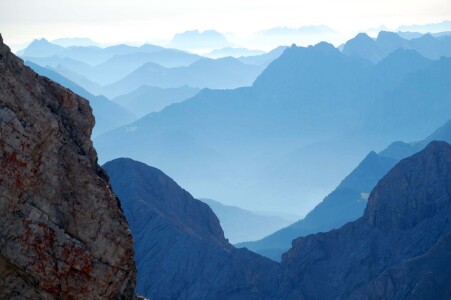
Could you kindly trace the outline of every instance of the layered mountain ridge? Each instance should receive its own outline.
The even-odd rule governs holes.
[[[149,297],[192,299],[337,299],[348,298],[353,299],[370,298],[375,295],[381,297],[414,299],[420,297],[446,299],[450,294],[449,282],[451,271],[445,266],[449,259],[449,252],[451,229],[451,177],[451,146],[445,142],[433,141],[422,151],[401,161],[382,178],[370,194],[364,216],[335,230],[296,239],[288,252],[284,254],[280,265],[243,249],[235,249],[225,241],[217,219],[209,208],[193,198],[159,170],[129,159],[118,159],[104,165],[119,196],[135,237],[138,268],[138,291]],[[211,230],[208,235],[193,230],[190,222],[203,223],[202,230]],[[174,206],[173,203],[184,203],[182,210]],[[199,214],[193,219],[193,208],[200,205],[196,210]],[[158,210],[156,206],[166,208]]]

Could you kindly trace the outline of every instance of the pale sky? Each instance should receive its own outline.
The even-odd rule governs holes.
[[[257,31],[282,26],[296,28],[307,25],[326,25],[342,33],[356,32],[383,25],[394,29],[400,25],[432,23],[451,19],[451,0],[441,0],[302,0],[220,0],[46,0],[0,0],[0,30],[6,43],[21,44],[36,38],[44,37],[50,40],[62,37],[88,37],[103,43],[134,42],[142,43],[151,41],[168,40],[176,33],[194,29],[203,30],[214,29],[224,33],[232,33],[243,38]]]

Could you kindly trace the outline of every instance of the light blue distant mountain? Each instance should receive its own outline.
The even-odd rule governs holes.
[[[437,23],[424,24],[420,25],[405,25],[398,27],[398,31],[414,32],[429,33],[443,32],[447,31],[451,31],[451,21],[447,20]]]
[[[373,151],[369,153],[357,167],[338,185],[336,189],[332,192],[304,218],[289,226],[271,234],[264,238],[258,241],[240,243],[235,246],[240,247],[245,247],[250,250],[277,261],[281,261],[281,255],[290,248],[294,239],[300,237],[320,232],[325,232],[340,227],[346,223],[353,221],[361,217],[366,206],[369,193],[375,187],[378,182],[393,166],[401,160],[414,154],[422,150],[432,141],[445,141],[451,144],[451,119],[426,138],[420,141],[407,143],[403,142],[395,142],[390,144],[389,147],[378,153]]]
[[[280,46],[272,50],[267,53],[253,56],[247,56],[238,58],[240,61],[246,64],[256,65],[261,66],[266,68],[270,63],[281,56],[282,54],[288,47],[284,46]]]
[[[292,223],[292,221],[275,216],[267,215],[263,215],[240,208],[235,206],[225,205],[217,201],[210,199],[199,199],[203,202],[209,205],[220,221],[221,226],[224,231],[225,237],[233,244],[245,241],[256,240],[266,236],[267,235]]]
[[[145,85],[129,93],[112,99],[115,102],[126,108],[135,114],[136,116],[141,117],[150,113],[159,111],[171,104],[181,102],[196,95],[201,89],[186,86],[175,88],[159,88]]]
[[[259,66],[245,64],[234,58],[229,57],[214,60],[206,58],[203,58],[186,67],[166,68],[154,63],[147,63],[137,69],[120,80],[112,84],[105,86],[104,91],[105,95],[112,98],[128,93],[138,88],[143,85],[147,85],[164,88],[174,88],[186,85],[197,88],[229,89],[244,86],[250,86],[261,72],[263,68]]]
[[[31,61],[44,67],[49,66],[55,68],[59,66],[70,73],[77,73],[87,79],[97,84],[102,85],[109,84],[119,80],[139,67],[146,63],[152,62],[167,67],[172,67],[187,66],[200,59],[201,57],[197,55],[184,52],[179,50],[169,49],[148,44],[137,47],[122,45],[113,46],[105,48],[93,47],[69,47],[65,48],[50,43],[45,40],[36,40],[20,54],[22,58]],[[73,80],[78,84],[93,93],[98,93],[94,90],[90,90],[90,86],[85,86],[83,82],[76,81],[77,76],[73,76]]]
[[[188,54],[178,50],[164,48],[159,46],[147,44],[137,47],[123,44],[111,46],[103,48],[95,46],[77,46],[63,47],[49,42],[45,39],[35,40],[26,48],[18,53],[21,57],[27,57],[27,59],[33,61],[34,58],[40,58],[56,56],[63,58],[69,58],[73,60],[80,61],[93,67],[105,62],[115,56],[138,54],[142,55],[133,60],[131,56],[126,56],[117,58],[112,61],[116,63],[125,60],[131,60],[135,64],[130,71],[137,67],[136,60],[142,62],[142,60],[149,61],[154,60],[159,63],[168,63],[168,66],[181,65],[186,65],[194,61],[197,56]],[[85,73],[82,75],[89,76]]]
[[[168,107],[157,113],[150,114],[131,124],[98,137],[95,141],[100,159],[104,161],[126,155],[156,166],[169,173],[200,198],[212,198],[226,204],[236,205],[251,210],[279,210],[284,206],[303,216],[331,191],[370,150],[381,148],[394,140],[417,140],[449,119],[451,107],[451,59],[444,58],[431,62],[409,51],[395,52],[397,64],[376,65],[361,59],[347,56],[329,44],[322,43],[313,47],[289,47],[279,58],[272,62],[250,87],[231,90],[204,90],[189,100]]]
[[[429,34],[422,35],[417,38],[407,39],[403,38],[399,35],[393,32],[381,31],[376,39],[370,38],[367,34],[363,33],[358,34],[356,37],[348,41],[343,47],[342,52],[347,55],[365,59],[374,63],[378,62],[397,49],[405,49],[414,50],[426,58],[434,59],[438,59],[443,56],[451,57],[451,35],[435,37]]]
[[[175,34],[168,46],[172,48],[187,50],[208,49],[217,49],[229,47],[233,46],[227,39],[224,35],[214,30],[208,30],[201,32],[197,30],[193,30]]]

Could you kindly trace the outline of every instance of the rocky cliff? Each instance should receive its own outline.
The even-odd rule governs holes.
[[[0,299],[133,299],[136,274],[131,234],[117,199],[110,188],[107,176],[97,164],[97,155],[90,138],[94,123],[91,108],[86,100],[46,78],[37,75],[12,53],[0,37],[0,258]]]
[[[377,185],[370,195],[367,207],[363,217],[336,230],[300,238],[293,241],[293,246],[283,257],[282,264],[284,276],[280,291],[280,298],[289,299],[422,299],[449,299],[451,295],[451,269],[449,268],[451,243],[451,146],[445,142],[432,142],[423,151],[399,162]]]
[[[120,198],[126,216],[130,223],[130,227],[135,239],[136,258],[138,269],[138,293],[153,299],[271,299],[277,288],[276,280],[280,273],[279,264],[244,249],[235,249],[225,238],[217,217],[205,203],[195,199],[161,171],[130,159],[117,159],[103,165],[110,177],[114,189]]]

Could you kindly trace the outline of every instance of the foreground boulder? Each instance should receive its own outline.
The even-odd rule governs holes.
[[[39,76],[22,63],[3,42],[0,35],[0,280],[0,299],[133,299],[136,274],[131,234],[117,199],[109,187],[108,178],[97,163],[97,155],[90,138],[94,123],[91,108],[86,100],[46,78]]]

